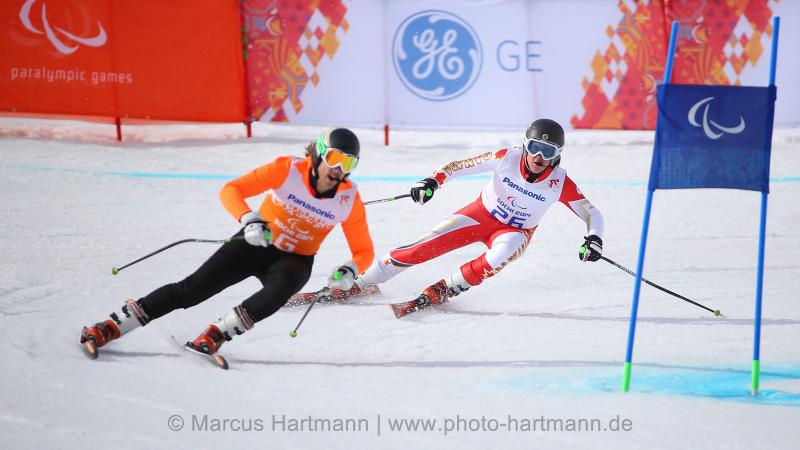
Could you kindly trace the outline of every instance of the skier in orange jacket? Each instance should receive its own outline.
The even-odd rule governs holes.
[[[224,207],[243,227],[196,271],[181,281],[165,285],[137,300],[129,299],[106,320],[84,327],[80,338],[90,355],[96,357],[96,348],[176,309],[195,306],[226,288],[251,276],[258,277],[263,287],[208,327],[189,346],[208,354],[215,354],[223,343],[252,328],[255,323],[273,314],[306,284],[310,276],[315,255],[323,241],[336,224],[341,223],[352,254],[351,260],[334,269],[328,283],[329,288],[348,290],[352,288],[356,274],[365,270],[374,259],[374,250],[367,223],[365,209],[356,186],[348,177],[359,161],[360,145],[355,134],[345,127],[324,131],[316,141],[308,145],[306,158],[282,156],[228,183],[220,191],[220,199]],[[252,211],[244,200],[267,191],[267,195],[258,211]]]

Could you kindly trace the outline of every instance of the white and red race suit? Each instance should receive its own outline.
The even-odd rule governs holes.
[[[396,248],[381,260],[376,260],[358,280],[360,286],[383,283],[407,268],[427,261],[448,252],[475,242],[483,242],[489,250],[463,266],[447,280],[450,287],[462,291],[479,284],[522,255],[527,247],[535,229],[549,207],[557,201],[564,204],[587,224],[587,234],[603,237],[603,219],[601,214],[583,195],[562,167],[549,167],[532,182],[528,182],[523,148],[516,146],[449,163],[436,170],[432,176],[441,185],[454,178],[492,171],[492,180],[482,189],[480,198],[457,211],[416,242]]]

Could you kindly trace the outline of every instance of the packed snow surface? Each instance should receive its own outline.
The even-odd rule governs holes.
[[[606,262],[581,263],[576,254],[587,229],[564,205],[554,205],[539,226],[525,255],[489,280],[441,307],[396,320],[385,304],[414,298],[421,290],[485,251],[478,243],[409,270],[384,285],[382,298],[345,305],[317,305],[293,340],[288,335],[305,308],[283,309],[222,348],[232,367],[226,373],[182,351],[170,337],[188,341],[260,286],[255,279],[246,280],[192,309],[176,311],[106,346],[97,360],[86,359],[77,343],[81,326],[104,319],[127,298],[139,298],[162,284],[183,279],[217,248],[209,244],[183,244],[111,276],[109,270],[184,237],[222,239],[236,232],[238,224],[222,207],[216,195],[225,182],[283,154],[299,154],[320,128],[256,123],[253,138],[245,139],[242,125],[159,125],[123,127],[124,143],[115,143],[112,125],[7,118],[0,120],[0,245],[3,263],[0,281],[0,314],[4,367],[0,376],[0,431],[4,448],[188,448],[399,449],[424,448],[795,448],[800,440],[800,241],[798,237],[800,181],[800,129],[774,131],[766,243],[760,395],[750,396],[760,193],[717,189],[655,192],[644,277],[725,314],[722,318],[645,285],[642,290],[630,393],[620,393],[634,278]],[[604,255],[633,270],[636,264],[653,140],[653,132],[568,131],[562,165],[605,217]],[[393,130],[391,146],[384,146],[382,129],[355,129],[362,141],[362,161],[353,176],[365,201],[399,195],[442,163],[518,143],[523,130],[470,131]],[[415,239],[475,197],[489,177],[479,176],[447,183],[424,208],[405,200],[368,206],[368,220],[378,255]],[[351,256],[338,227],[319,251],[306,291],[321,288],[331,270]]]

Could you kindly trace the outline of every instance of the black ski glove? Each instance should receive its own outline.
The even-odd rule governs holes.
[[[413,201],[421,205],[422,205],[432,199],[434,191],[439,188],[439,184],[434,178],[426,178],[417,182],[411,187],[410,192]]]
[[[586,236],[584,243],[579,249],[578,257],[582,261],[596,261],[600,259],[602,252],[602,239],[595,235]]]

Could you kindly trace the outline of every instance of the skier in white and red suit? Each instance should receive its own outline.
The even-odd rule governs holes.
[[[587,224],[587,236],[579,249],[579,258],[583,261],[597,261],[602,251],[603,219],[601,214],[584,196],[559,163],[564,141],[564,131],[557,122],[547,119],[538,119],[528,128],[522,145],[485,153],[468,159],[448,163],[435,171],[432,177],[423,179],[413,185],[410,192],[413,200],[421,205],[429,201],[436,190],[453,178],[487,172],[492,172],[492,179],[483,189],[478,199],[457,211],[416,242],[396,248],[384,258],[375,260],[367,270],[354,280],[354,286],[349,291],[336,293],[336,297],[348,297],[356,295],[369,286],[385,282],[410,267],[426,262],[443,254],[475,242],[483,242],[489,249],[477,258],[462,265],[458,271],[426,288],[418,298],[409,302],[391,305],[398,318],[416,310],[440,304],[493,276],[524,253],[538,224],[550,206],[557,201],[564,204]]]

